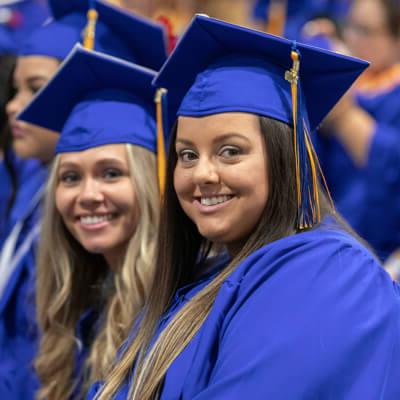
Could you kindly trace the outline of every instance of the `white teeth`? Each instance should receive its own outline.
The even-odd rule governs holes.
[[[223,195],[221,196],[205,197],[201,197],[200,201],[202,205],[211,206],[219,204],[227,201],[231,199],[232,197],[233,196]]]
[[[85,225],[97,224],[102,222],[107,221],[112,219],[112,214],[106,214],[108,215],[88,216],[84,216],[80,217],[80,222]]]

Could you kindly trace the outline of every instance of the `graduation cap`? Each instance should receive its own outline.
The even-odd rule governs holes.
[[[45,21],[49,14],[47,5],[44,2],[35,0],[0,0],[0,54],[17,54],[21,45],[28,35]]]
[[[314,47],[300,44],[281,38],[227,23],[202,15],[196,15],[153,83],[168,90],[168,99],[173,116],[184,116],[197,117],[226,112],[246,112],[276,119],[292,126],[294,131],[294,155],[296,163],[298,214],[297,220],[298,230],[309,228],[320,221],[320,210],[317,183],[322,174],[308,133],[317,127],[326,115],[367,66],[367,62]]]
[[[17,118],[61,133],[56,148],[56,153],[75,152],[109,144],[128,143],[143,147],[158,154],[158,146],[156,122],[154,99],[156,90],[151,83],[157,72],[111,56],[88,50],[77,44],[62,64],[56,74],[37,94],[30,104],[19,114]],[[57,101],[62,95],[62,101]]]
[[[0,25],[0,55],[5,54],[14,54],[18,51],[17,46],[17,45],[13,39],[12,35],[4,26]]]
[[[147,19],[127,12],[102,0],[49,0],[49,5],[54,18],[35,31],[28,39],[19,53],[24,56],[35,55],[40,55],[52,57],[62,60],[66,57],[75,44],[80,42],[84,44],[87,48],[113,55],[153,69],[158,69],[166,59],[167,54],[164,28],[159,24]]]

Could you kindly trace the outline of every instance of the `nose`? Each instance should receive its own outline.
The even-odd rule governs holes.
[[[193,174],[193,179],[195,184],[200,186],[205,185],[216,184],[220,182],[220,178],[218,169],[213,160],[207,157],[200,157],[194,169]]]
[[[22,102],[20,97],[17,92],[17,94],[6,104],[6,112],[8,116],[9,120],[13,118],[21,111],[24,106],[23,102]]]
[[[82,207],[88,208],[92,208],[96,206],[104,201],[104,195],[101,188],[101,184],[92,178],[89,178],[84,180],[80,190],[78,199],[79,203]]]

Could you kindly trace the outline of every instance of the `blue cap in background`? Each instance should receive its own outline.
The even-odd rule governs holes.
[[[82,42],[88,22],[87,13],[92,6],[96,10],[98,15],[95,29],[94,50],[112,55],[154,69],[158,69],[166,59],[167,54],[164,28],[159,24],[147,19],[133,14],[100,0],[92,1],[90,7],[88,0],[50,0],[49,3],[53,17],[50,21],[35,31],[25,43],[20,53],[21,56],[37,55],[53,57],[62,60],[66,57],[76,43]]]
[[[46,0],[9,0],[7,1],[3,1],[0,6],[0,54],[18,54],[20,47],[33,30],[41,26],[50,15]]]
[[[139,66],[110,56],[85,49],[78,44],[64,62],[54,77],[40,91],[33,100],[21,113],[18,118],[54,131],[61,132],[55,153],[83,151],[91,148],[109,144],[122,143],[129,143],[143,147],[155,153],[157,149],[154,96],[156,91],[151,83],[155,76],[155,72]],[[62,101],[58,101],[61,93]]]

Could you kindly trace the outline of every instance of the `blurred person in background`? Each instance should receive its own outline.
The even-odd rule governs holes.
[[[300,39],[302,28],[308,21],[316,19],[327,18],[335,24],[339,24],[348,11],[351,0],[255,0],[253,5],[252,16],[257,25],[258,29],[260,29],[270,33],[284,36],[290,39]]]
[[[357,233],[371,245],[383,261],[400,246],[400,7],[400,0],[354,0],[343,33],[344,42],[339,49],[347,49],[348,53],[371,62],[369,69],[355,84],[352,91],[342,99],[329,116],[314,139],[318,155],[338,210],[347,220]]]
[[[16,169],[13,162],[13,153],[11,149],[11,136],[9,130],[6,111],[6,104],[12,96],[12,88],[11,79],[12,73],[15,63],[15,55],[11,54],[1,54],[0,57],[0,140],[0,237],[5,225],[7,216],[14,198],[17,184]]]
[[[0,111],[1,115],[0,140],[0,247],[7,234],[7,223],[15,198],[18,185],[22,184],[39,167],[37,162],[32,160],[22,161],[13,151],[11,143],[11,136],[7,120],[5,107],[12,95],[13,86],[11,74],[15,63],[15,59],[24,40],[49,17],[49,11],[45,0],[6,0],[1,2],[0,9],[0,89]]]
[[[170,41],[170,51],[174,48],[178,39],[182,35],[194,14],[199,13],[207,14],[212,17],[239,24],[246,26],[253,27],[254,23],[251,17],[251,10],[252,2],[248,0],[145,0],[113,0],[127,9],[139,14],[153,19],[162,23],[167,27]]]

